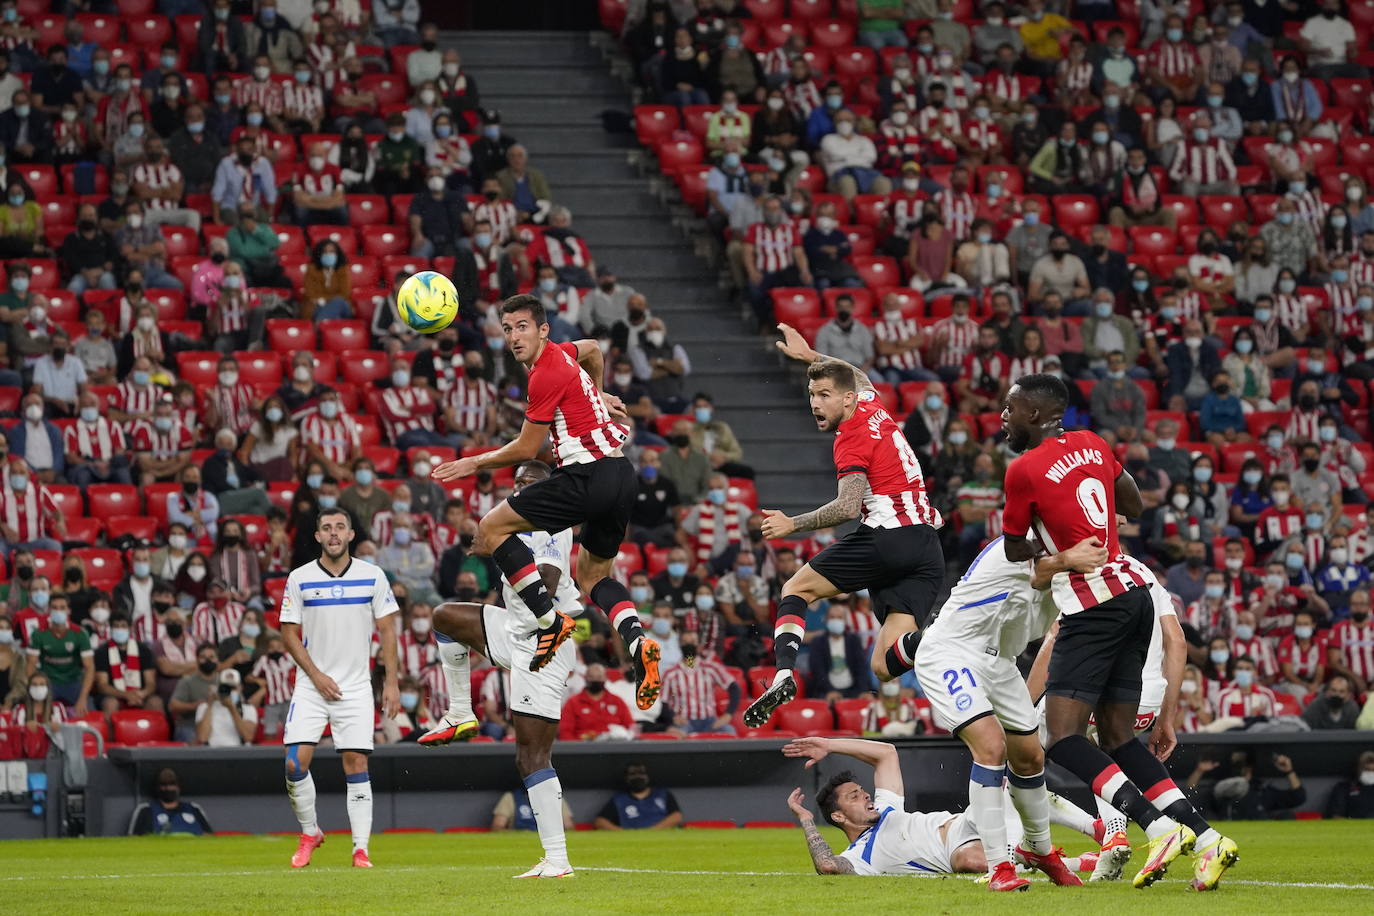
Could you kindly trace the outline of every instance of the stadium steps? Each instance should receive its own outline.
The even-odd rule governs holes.
[[[608,108],[629,113],[632,90],[614,74],[624,63],[601,52],[601,36],[563,32],[475,32],[446,34],[444,43],[461,48],[464,64],[477,78],[483,105],[501,110],[505,132],[529,146],[532,165],[545,173],[557,201],[572,209],[575,229],[585,237],[599,264],[610,266],[622,280],[647,296],[652,311],[668,322],[670,337],[688,349],[695,369],[686,391],[707,390],[716,398],[720,417],[730,423],[741,441],[748,462],[759,472],[757,484],[762,504],[795,512],[810,509],[834,497],[834,476],[829,463],[829,440],[817,432],[806,408],[800,375],[783,369],[779,356],[752,332],[719,284],[719,264],[698,255],[699,240],[688,233],[696,226],[660,177],[645,168],[645,154],[630,136],[604,132],[600,115]]]

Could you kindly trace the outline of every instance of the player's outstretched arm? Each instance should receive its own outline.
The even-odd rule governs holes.
[[[791,517],[778,510],[764,510],[763,534],[767,538],[772,539],[784,537],[791,533],[817,530],[833,526],[858,517],[862,508],[863,499],[868,490],[868,480],[866,475],[860,472],[854,472],[841,477],[838,484],[838,494],[836,499],[811,512]]]
[[[1032,587],[1038,590],[1044,590],[1050,586],[1053,576],[1061,572],[1071,572],[1089,573],[1103,566],[1107,562],[1108,554],[1100,539],[1092,537],[1084,539],[1072,547],[1057,554],[1036,560],[1031,582]]]
[[[805,765],[808,769],[832,753],[851,757],[873,767],[875,788],[890,791],[898,795],[905,794],[896,748],[889,743],[862,739],[802,737],[791,740],[783,749],[784,756],[807,759]]]
[[[473,456],[468,456],[442,463],[432,470],[431,478],[442,481],[461,479],[476,474],[479,470],[509,467],[536,458],[548,432],[548,424],[535,423],[527,419],[523,423],[519,436],[498,449]]]
[[[811,812],[805,805],[805,797],[799,788],[795,788],[789,797],[788,804],[798,821],[805,834],[809,851],[816,871],[820,875],[854,874],[853,865],[846,859],[835,855],[830,845],[819,832]]]
[[[873,385],[862,369],[835,358],[820,353],[812,348],[798,331],[785,323],[778,323],[778,328],[784,339],[775,343],[777,347],[787,357],[808,363],[830,360],[848,365],[854,373],[859,391],[873,389]]]

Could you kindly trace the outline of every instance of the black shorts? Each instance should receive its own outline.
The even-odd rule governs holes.
[[[1067,697],[1095,706],[1100,702],[1138,704],[1142,690],[1142,672],[1153,631],[1155,612],[1149,588],[1137,587],[1087,610],[1065,616],[1061,621],[1051,657],[1046,688],[1047,695]]]
[[[828,546],[811,559],[808,565],[844,593],[869,589],[872,611],[882,623],[890,611],[907,614],[915,618],[919,626],[924,626],[943,587],[945,570],[943,552],[935,529],[928,525],[917,525],[886,529],[860,525],[858,529]]]
[[[638,493],[637,476],[632,464],[624,456],[559,467],[548,478],[528,485],[508,498],[509,505],[522,517],[539,529],[553,534],[581,524],[579,541],[592,555],[604,559],[615,558],[619,552]]]

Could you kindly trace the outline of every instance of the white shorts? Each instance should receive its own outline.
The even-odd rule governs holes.
[[[1136,735],[1144,734],[1152,729],[1161,707],[1157,705],[1140,706],[1137,711],[1133,728]],[[1048,750],[1049,739],[1045,716],[1045,702],[1043,696],[1036,706],[1042,747]],[[1085,736],[1097,744],[1097,731],[1094,719],[1090,716],[1089,725]]]
[[[488,657],[493,664],[510,672],[511,682],[509,705],[512,712],[531,716],[553,722],[559,721],[567,682],[575,667],[576,648],[570,639],[561,644],[553,660],[538,672],[528,670],[535,644],[535,636],[527,634],[521,623],[505,609],[484,604],[482,618]]]
[[[923,692],[930,703],[936,722],[944,729],[954,732],[974,719],[991,714],[996,716],[1006,732],[1016,734],[1034,734],[1038,727],[1038,719],[1024,680],[1012,659],[1005,658],[936,638],[926,637],[919,645],[915,660],[915,671]]]
[[[370,752],[374,749],[375,705],[370,685],[365,683],[341,688],[343,695],[339,701],[325,701],[308,678],[301,676],[297,681],[287,713],[283,741],[285,745],[300,744],[318,744],[327,723],[330,727],[334,745],[337,749]]]

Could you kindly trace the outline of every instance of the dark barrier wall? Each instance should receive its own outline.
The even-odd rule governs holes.
[[[850,765],[847,758],[831,758],[809,772],[780,753],[783,740],[559,744],[554,761],[576,820],[589,823],[617,785],[625,764],[636,759],[647,763],[655,783],[674,790],[688,820],[787,820],[786,794],[798,784],[812,797],[818,781]],[[186,797],[203,805],[217,829],[256,832],[293,831],[297,828],[285,797],[281,748],[208,751],[200,748],[111,749],[109,759],[89,761],[88,834],[124,834],[134,807],[147,797],[156,770],[169,765],[179,772]],[[486,826],[499,795],[516,785],[512,746],[483,744],[425,750],[412,745],[380,747],[371,759],[376,828]],[[1351,774],[1360,751],[1374,748],[1374,733],[1188,736],[1169,763],[1180,783],[1192,769],[1201,751],[1211,747],[1254,748],[1260,776],[1276,776],[1269,759],[1275,752],[1289,755],[1308,789],[1307,810],[1321,810],[1332,783]],[[969,756],[963,746],[953,738],[900,741],[908,804],[923,810],[961,810],[965,806]],[[325,829],[346,828],[341,773],[335,753],[321,749],[312,768],[319,790],[321,818]],[[1087,805],[1087,791],[1068,774],[1050,769],[1051,787]],[[0,836],[39,836],[36,822],[19,832],[10,818],[19,813],[3,812]],[[861,781],[871,778],[865,767],[855,767]]]

